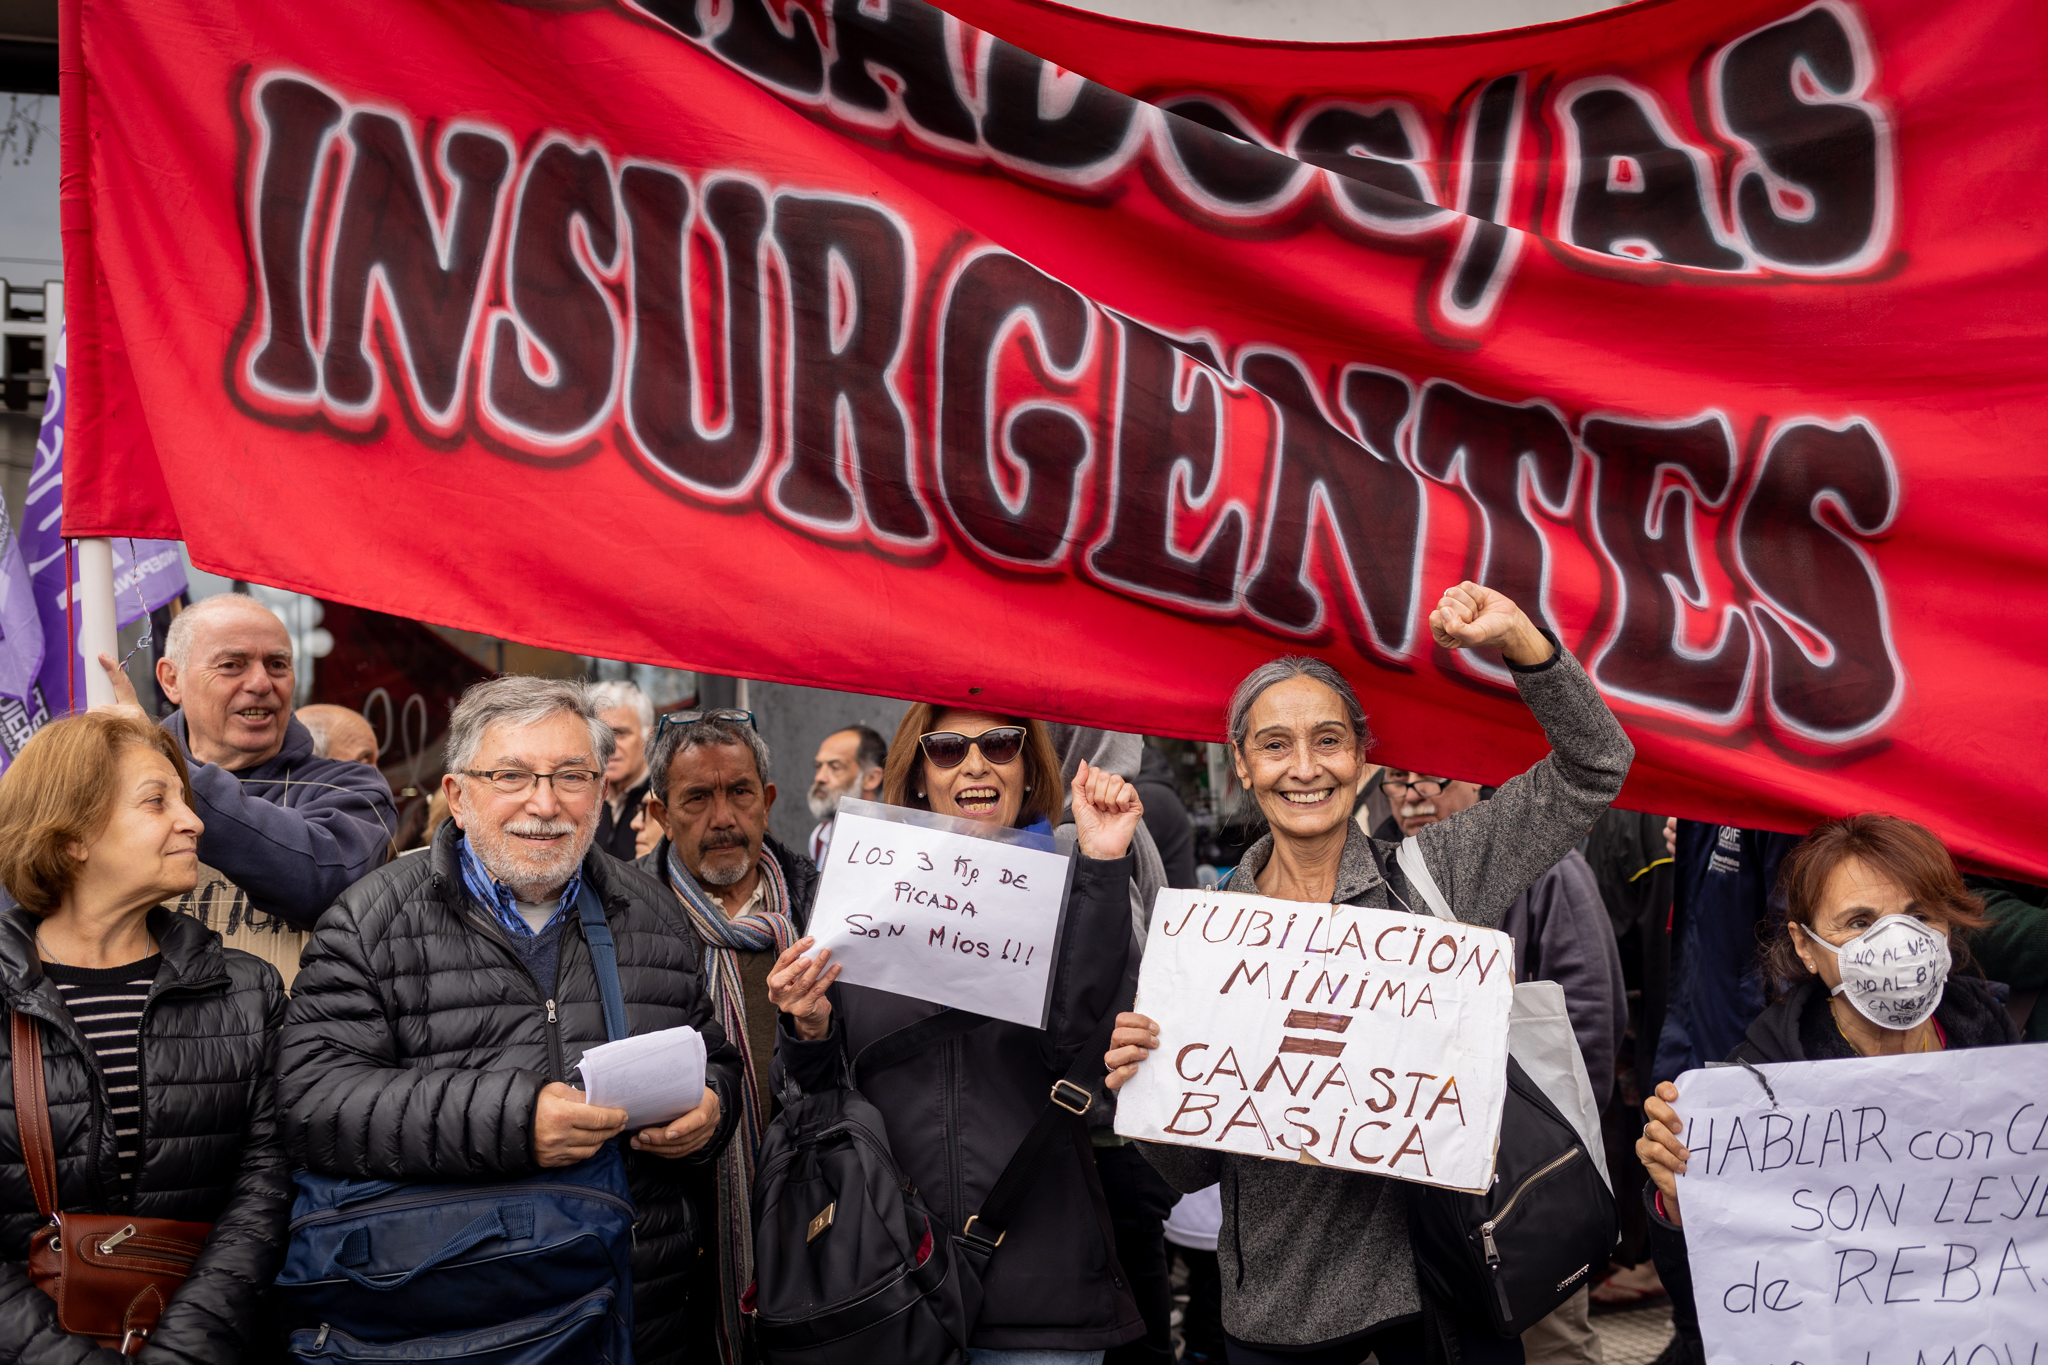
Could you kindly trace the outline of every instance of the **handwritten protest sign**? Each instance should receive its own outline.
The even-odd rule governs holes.
[[[1120,1093],[1115,1130],[1123,1136],[1345,1168],[1460,1189],[1482,1190],[1490,1180],[1505,1088],[1513,952],[1510,939],[1495,930],[1372,908],[1276,900],[1242,893],[1160,891],[1142,964],[1135,1008],[1159,1023],[1161,1046]]]
[[[1691,1071],[1677,1079],[1684,1140],[1693,1155],[1677,1187],[1702,1332],[1711,1365],[2041,1365],[2048,1360],[2048,1047],[2016,1046],[1917,1055]]]
[[[1043,1026],[1071,862],[1050,837],[904,808],[848,799],[839,808],[809,931],[844,966],[840,980],[962,1008],[1035,1028]]]

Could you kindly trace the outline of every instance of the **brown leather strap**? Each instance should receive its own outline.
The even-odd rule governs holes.
[[[17,1008],[11,1013],[11,1062],[15,1116],[25,1164],[41,1221],[48,1222],[57,1211],[57,1173],[47,1100],[41,1043],[35,1020]]]

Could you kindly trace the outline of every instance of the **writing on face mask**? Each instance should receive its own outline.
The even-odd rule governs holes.
[[[1843,978],[1831,993],[1843,996],[1863,1016],[1881,1027],[1897,1030],[1915,1028],[1935,1012],[1943,993],[1952,958],[1945,935],[1907,914],[1886,915],[1844,945],[1832,945],[1803,923],[1800,927],[1813,942],[1836,956]]]

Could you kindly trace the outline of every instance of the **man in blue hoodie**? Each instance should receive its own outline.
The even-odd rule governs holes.
[[[291,640],[278,616],[251,596],[229,593],[203,599],[174,618],[157,671],[160,689],[179,709],[162,722],[182,743],[191,761],[195,808],[206,826],[199,845],[200,861],[246,895],[246,906],[195,907],[211,925],[245,948],[240,930],[292,931],[288,952],[260,954],[296,966],[298,944],[340,892],[384,862],[396,821],[392,795],[380,772],[366,764],[316,757],[310,732],[291,715],[294,675]]]

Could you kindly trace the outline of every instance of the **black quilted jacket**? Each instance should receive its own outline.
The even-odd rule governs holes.
[[[279,1083],[283,1127],[293,1163],[333,1177],[466,1182],[519,1177],[536,1172],[532,1129],[538,1093],[552,1079],[581,1085],[574,1069],[584,1051],[607,1040],[596,977],[577,917],[566,920],[551,1024],[545,998],[491,913],[468,897],[457,862],[459,830],[448,821],[428,852],[396,860],[353,885],[323,916],[303,955],[285,1022]],[[705,1034],[709,1084],[721,1101],[721,1125],[711,1145],[680,1161],[629,1151],[629,1174],[638,1211],[633,1259],[636,1353],[640,1365],[679,1361],[684,1277],[699,1235],[686,1195],[687,1166],[713,1159],[728,1140],[738,1113],[738,1055],[725,1039],[700,983],[695,940],[668,888],[594,848],[581,873],[602,904],[617,946],[628,1028],[633,1035],[688,1024]]]
[[[198,1263],[170,1304],[142,1360],[230,1365],[243,1359],[260,1295],[282,1263],[291,1185],[276,1121],[276,1048],[286,1000],[277,970],[249,954],[223,948],[219,935],[190,918],[158,908],[147,921],[164,957],[144,1015],[140,1060],[143,1087],[142,1163],[132,1196],[120,1191],[114,1125],[100,1068],[54,987],[43,975],[33,944],[34,917],[16,907],[0,912],[0,999],[39,1022],[63,1210],[75,1212],[121,1212],[215,1225]],[[120,1360],[115,1353],[57,1329],[54,1303],[28,1281],[25,1264],[37,1217],[12,1103],[12,1050],[6,1028],[0,1028],[0,1362],[49,1365]]]

